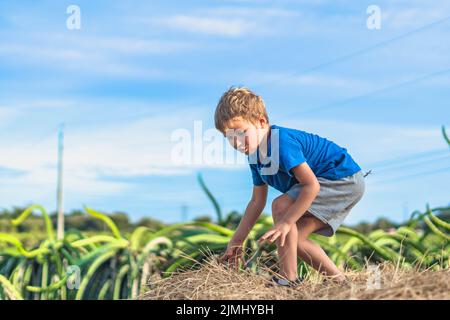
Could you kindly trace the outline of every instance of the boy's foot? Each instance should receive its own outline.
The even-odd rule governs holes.
[[[299,277],[295,280],[289,280],[282,278],[279,277],[275,275],[274,274],[271,278],[269,286],[277,285],[280,286],[294,288],[298,286],[302,283],[304,279],[303,279],[300,277]]]
[[[324,278],[322,283],[325,284],[333,284],[344,285],[348,283],[349,281],[350,280],[346,277],[336,277],[330,276],[332,277],[326,277]]]

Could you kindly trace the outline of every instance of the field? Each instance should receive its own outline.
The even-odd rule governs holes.
[[[229,298],[249,298],[310,299],[329,298],[338,299],[359,298],[364,299],[387,298],[430,298],[449,299],[450,239],[449,207],[431,208],[427,205],[424,211],[415,211],[407,222],[394,228],[382,228],[363,232],[347,227],[341,227],[335,236],[329,238],[313,235],[312,240],[320,244],[338,266],[346,271],[352,281],[343,288],[323,284],[321,278],[304,262],[299,262],[298,271],[306,280],[302,285],[305,290],[290,291],[270,290],[265,289],[266,279],[269,274],[277,272],[275,244],[258,247],[256,240],[273,225],[271,216],[261,215],[244,244],[244,250],[247,257],[254,257],[245,270],[233,271],[216,264],[214,256],[224,251],[239,221],[239,216],[234,212],[224,216],[218,203],[199,174],[199,183],[214,206],[217,216],[217,223],[198,221],[161,226],[155,229],[144,226],[140,226],[124,235],[110,216],[85,206],[85,212],[104,226],[108,232],[94,233],[71,229],[66,231],[64,239],[59,240],[55,238],[54,225],[46,209],[39,205],[34,205],[12,217],[8,224],[17,229],[35,212],[40,212],[45,230],[45,238],[29,243],[14,232],[0,233],[0,299],[118,299]],[[382,287],[366,291],[368,280],[372,281],[371,274],[375,275],[374,285]],[[450,143],[443,129],[445,140]]]

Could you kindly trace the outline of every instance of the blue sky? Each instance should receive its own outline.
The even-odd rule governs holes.
[[[37,203],[55,210],[57,137],[59,124],[65,123],[65,209],[69,210],[86,204],[104,211],[126,211],[135,220],[146,215],[172,223],[181,218],[181,206],[186,205],[189,218],[200,215],[213,215],[214,211],[195,179],[199,171],[225,211],[244,210],[252,189],[250,171],[245,163],[230,165],[177,165],[170,159],[174,144],[171,138],[175,130],[185,129],[193,133],[195,121],[201,121],[203,130],[212,130],[214,109],[221,94],[231,85],[245,85],[262,95],[266,103],[271,123],[317,133],[345,147],[365,171],[372,169],[374,173],[367,178],[366,194],[345,222],[373,221],[382,216],[401,222],[414,209],[423,209],[428,201],[432,207],[449,204],[450,151],[440,134],[440,125],[450,126],[450,3],[446,1],[272,1],[0,1],[0,195],[0,208]],[[366,8],[372,4],[379,5],[382,15],[381,30],[368,30]],[[81,8],[81,30],[68,30],[66,8],[73,3]],[[281,193],[271,189],[269,202]],[[272,211],[268,202],[265,212]]]

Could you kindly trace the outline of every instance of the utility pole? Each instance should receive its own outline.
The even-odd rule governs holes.
[[[183,222],[186,222],[188,218],[188,206],[185,204],[184,203],[181,207],[182,212],[181,213],[181,217]]]
[[[59,131],[58,140],[58,163],[57,186],[57,239],[61,241],[64,237],[64,220],[63,197],[63,151],[64,129],[64,124],[62,124]]]

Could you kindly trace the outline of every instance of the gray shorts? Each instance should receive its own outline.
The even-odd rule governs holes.
[[[324,228],[315,231],[315,233],[329,237],[333,236],[338,228],[343,222],[350,211],[363,196],[365,189],[364,173],[360,170],[354,174],[338,180],[331,180],[320,177],[317,178],[320,185],[320,190],[317,196],[308,210],[308,212],[322,221],[327,224]],[[286,192],[292,199],[297,199],[301,188],[301,184],[295,184]]]

